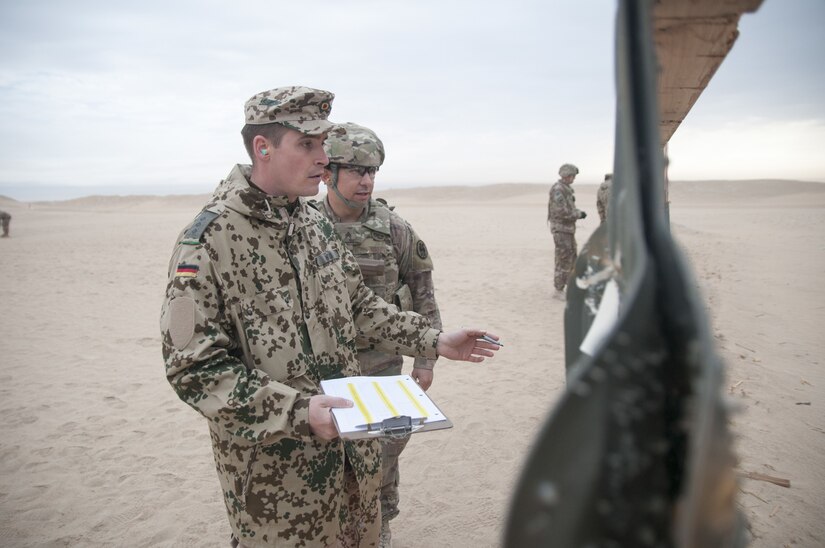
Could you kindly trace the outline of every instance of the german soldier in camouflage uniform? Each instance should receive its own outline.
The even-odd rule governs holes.
[[[364,285],[357,263],[335,233],[333,225],[302,197],[316,195],[327,160],[322,144],[332,124],[327,120],[334,94],[303,87],[287,87],[256,94],[245,104],[246,125],[241,132],[253,165],[236,165],[195,220],[182,232],[171,259],[168,284],[160,321],[167,378],[180,398],[208,419],[216,466],[236,546],[376,546],[379,535],[380,444],[376,441],[342,442],[337,434],[329,408],[353,406],[349,400],[320,394],[319,380],[358,374],[356,333],[382,351],[480,362],[498,347],[479,339],[484,331],[466,329],[445,333],[431,327],[424,317],[389,306]]]
[[[433,266],[427,247],[407,222],[384,203],[372,198],[375,176],[385,158],[384,144],[372,130],[352,123],[340,125],[347,132],[330,135],[324,145],[330,162],[324,172],[323,179],[329,190],[320,210],[335,223],[336,231],[356,258],[367,286],[388,302],[394,303],[400,310],[412,310],[427,318],[433,327],[441,329],[441,319],[435,299],[431,273]],[[409,436],[399,439],[383,440],[383,478],[380,498],[382,515],[381,548],[391,547],[390,520],[398,515],[399,456],[409,440]],[[403,357],[374,349],[366,339],[358,338],[356,342],[362,374],[382,376],[402,374]],[[434,360],[420,357],[415,359],[411,376],[426,390],[432,384]]]
[[[607,217],[609,205],[611,188],[612,186],[612,174],[605,174],[604,180],[600,185],[597,192],[597,208],[601,223],[604,223]]]
[[[577,246],[575,238],[576,221],[586,217],[586,213],[576,208],[574,191],[571,187],[579,171],[577,167],[571,164],[563,164],[559,170],[560,179],[550,188],[548,207],[548,220],[554,240],[555,248],[555,268],[554,277],[555,297],[564,301],[564,289],[575,262],[577,254]]]

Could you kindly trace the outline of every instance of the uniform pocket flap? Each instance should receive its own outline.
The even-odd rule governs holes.
[[[319,269],[318,276],[321,286],[327,288],[335,287],[345,282],[345,277],[344,273],[339,266],[335,266],[336,262],[327,266]]]
[[[292,300],[287,287],[275,289],[267,289],[256,294],[253,298],[244,300],[242,304],[243,313],[246,318],[252,318],[256,316],[267,316],[284,312],[292,307]]]

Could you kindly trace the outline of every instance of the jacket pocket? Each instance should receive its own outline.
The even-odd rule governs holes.
[[[247,365],[265,371],[274,381],[281,382],[303,375],[306,370],[305,360],[299,359],[302,349],[295,300],[288,286],[277,288],[266,288],[251,297],[239,300],[239,314],[241,327],[243,331],[242,339],[246,342]]]
[[[348,290],[346,275],[342,268],[340,260],[319,267],[310,281],[309,293],[312,304],[312,312],[309,318],[308,326],[314,346],[330,351],[339,346],[355,339],[355,328],[352,316],[352,306]]]

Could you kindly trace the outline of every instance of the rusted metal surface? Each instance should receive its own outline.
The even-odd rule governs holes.
[[[758,9],[763,0],[656,0],[653,5],[653,35],[659,68],[658,89],[660,132],[662,144],[666,144],[689,112],[731,49],[739,34],[738,25],[741,15]]]

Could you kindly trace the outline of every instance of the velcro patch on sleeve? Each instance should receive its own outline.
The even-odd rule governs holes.
[[[193,299],[189,297],[176,297],[169,302],[169,332],[172,342],[177,349],[181,350],[186,347],[194,335],[195,313],[195,303]]]

